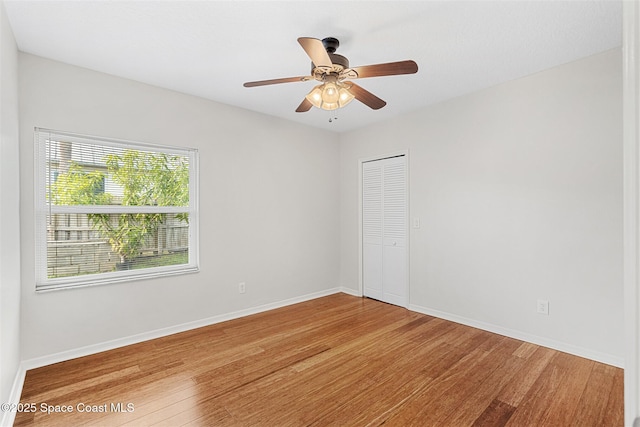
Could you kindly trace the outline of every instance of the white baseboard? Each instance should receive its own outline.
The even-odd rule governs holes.
[[[487,331],[512,338],[571,354],[624,369],[624,358],[583,348],[562,342],[491,324],[467,318],[453,314],[411,304],[409,310],[436,317]]]
[[[353,296],[360,297],[364,296],[360,293],[360,292],[354,289],[341,286],[339,289],[340,292]]]
[[[142,342],[190,330],[271,310],[341,292],[341,288],[334,288],[284,300],[224,314],[160,329],[83,347],[69,350],[49,355],[26,360],[22,362],[22,367],[25,371],[31,369],[41,367],[60,362]]]
[[[8,402],[3,402],[1,403],[19,404],[26,374],[26,370],[23,363],[21,363],[18,368],[10,393],[9,397]],[[17,412],[13,411],[0,411],[0,426],[6,427],[10,427],[13,425]]]

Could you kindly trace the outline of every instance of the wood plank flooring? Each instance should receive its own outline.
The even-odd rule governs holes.
[[[14,426],[372,426],[384,424],[391,426],[623,426],[623,373],[621,369],[371,300],[338,294],[299,304],[33,370],[27,372],[21,402],[35,405],[35,412],[17,414]],[[67,405],[71,412],[46,414],[43,409],[61,409]]]

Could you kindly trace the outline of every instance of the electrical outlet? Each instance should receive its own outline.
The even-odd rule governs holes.
[[[537,313],[547,315],[549,315],[549,301],[540,299],[538,299],[537,302]]]
[[[246,283],[244,282],[240,282],[238,286],[238,289],[239,293],[244,294],[246,291]]]

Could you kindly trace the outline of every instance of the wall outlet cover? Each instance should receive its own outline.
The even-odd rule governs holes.
[[[537,299],[537,313],[547,315],[549,315],[549,301],[541,299]]]

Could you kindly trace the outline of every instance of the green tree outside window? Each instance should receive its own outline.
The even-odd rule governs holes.
[[[186,158],[159,153],[149,153],[136,150],[126,150],[120,154],[108,154],[104,159],[107,169],[106,175],[123,190],[122,198],[104,192],[105,173],[100,171],[89,171],[72,162],[67,171],[59,174],[55,182],[50,187],[50,202],[56,205],[105,205],[138,206],[189,206],[189,166]],[[119,214],[89,213],[88,217],[91,225],[103,238],[107,239],[113,251],[120,256],[121,265],[126,269],[134,258],[139,255],[147,236],[152,235],[166,219],[166,213],[123,213]],[[188,213],[178,213],[175,217],[188,223]]]

